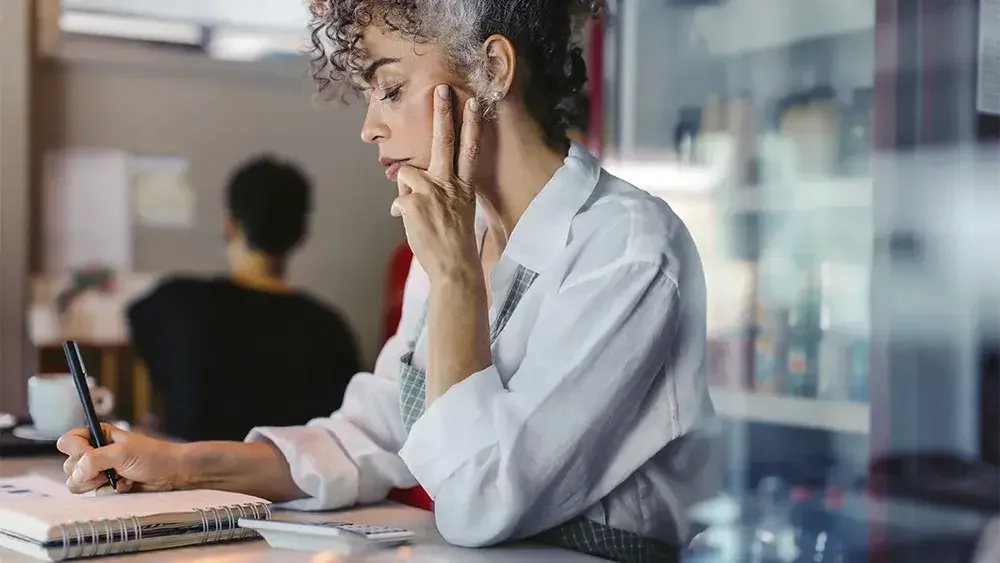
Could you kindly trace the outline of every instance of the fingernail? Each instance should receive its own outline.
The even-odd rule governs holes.
[[[83,477],[83,471],[82,469],[78,464],[74,469],[73,473],[71,478],[78,481],[82,479]]]
[[[390,212],[392,216],[396,217],[400,216],[400,213],[398,205],[394,203],[391,207]]]
[[[436,91],[437,96],[443,99],[447,99],[449,92],[449,86],[441,84],[437,86],[435,91]]]
[[[473,112],[478,112],[479,106],[479,105],[478,101],[474,98],[470,98],[469,101],[469,109]]]

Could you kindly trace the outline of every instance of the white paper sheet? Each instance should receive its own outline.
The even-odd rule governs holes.
[[[131,271],[133,256],[130,159],[127,152],[117,149],[73,147],[51,151],[45,155],[44,209],[44,272],[51,275],[62,274],[72,269],[90,266],[103,266],[119,271]]]
[[[137,223],[143,226],[163,228],[192,228],[195,223],[194,194],[188,180],[188,162],[186,158],[177,156],[157,157],[148,156],[133,158],[133,166],[135,215]]]
[[[24,475],[10,478],[0,478],[0,505],[14,501],[60,498],[71,498],[76,496],[68,490],[64,482],[37,475]]]

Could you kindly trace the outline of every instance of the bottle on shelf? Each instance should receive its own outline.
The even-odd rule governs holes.
[[[869,329],[866,322],[867,296],[858,283],[867,278],[864,271],[843,262],[828,261],[821,264],[822,285],[821,336],[819,367],[819,397],[825,400],[867,402],[867,392],[869,364],[868,353]]]
[[[752,388],[757,393],[773,395],[785,394],[786,382],[786,375],[785,371],[789,313],[787,300],[783,294],[789,271],[788,264],[775,252],[765,252],[758,263],[758,279],[755,295],[753,321],[753,335]]]
[[[818,271],[811,262],[807,261],[798,266],[798,281],[794,304],[790,310],[789,320],[786,369],[787,375],[787,395],[816,398],[818,384],[819,348],[821,336],[821,295]]]
[[[738,327],[724,333],[712,336],[706,341],[706,375],[710,386],[714,388],[723,388],[744,391],[749,388],[749,373],[751,369],[753,336],[749,327]]]
[[[785,352],[788,324],[788,313],[786,309],[765,303],[758,302],[753,352],[753,385],[754,391],[762,394],[779,395],[785,392],[786,383],[785,360]]]
[[[851,342],[850,337],[834,329],[825,329],[822,334],[819,349],[819,374],[818,397],[826,401],[847,401],[850,395],[849,385],[848,350]]]
[[[840,144],[840,174],[853,177],[866,176],[870,173],[870,161],[872,149],[871,134],[873,115],[874,89],[870,87],[856,88],[852,93],[852,100],[850,106],[845,109],[845,120],[841,123]]]
[[[716,298],[723,305],[716,308],[712,317],[708,319],[709,333],[706,342],[706,374],[711,387],[746,391],[753,388],[753,350],[755,327],[752,300],[744,299],[745,291],[752,291],[755,263],[740,261],[729,261],[724,270],[724,277],[731,286],[738,289]]]
[[[792,92],[780,103],[778,130],[791,141],[796,172],[799,178],[823,178],[831,176],[836,170],[839,141],[838,137],[840,110],[836,92],[830,84],[829,66],[815,60],[799,66]]]
[[[678,162],[689,164],[697,161],[696,147],[701,125],[701,107],[686,106],[681,108],[678,114],[677,123],[674,129],[673,143]]]
[[[809,517],[817,508],[820,502],[818,493],[813,487],[803,484],[799,484],[792,487],[790,491],[790,516],[793,524],[796,528],[796,543],[800,556],[802,552],[803,523],[808,521]]]
[[[835,527],[836,518],[826,510],[816,509],[801,523],[802,529],[800,533],[798,545],[799,554],[796,563],[845,563],[845,552]]]
[[[774,476],[767,476],[762,479],[758,485],[756,493],[757,520],[750,543],[750,563],[794,563],[798,556],[796,544],[796,528],[791,518],[789,490],[782,478]]]
[[[868,384],[870,377],[869,339],[865,337],[858,337],[853,340],[848,349],[848,370],[849,400],[857,402],[869,402]]]
[[[838,523],[842,521],[838,513],[845,505],[847,495],[851,494],[853,490],[852,473],[843,467],[835,466],[828,473],[821,505],[817,505],[812,522],[800,528],[804,531],[809,530],[801,535],[808,541],[800,543],[800,559],[802,563],[844,563],[847,558],[847,550],[845,542],[845,530]]]

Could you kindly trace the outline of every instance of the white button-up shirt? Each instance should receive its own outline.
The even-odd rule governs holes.
[[[685,437],[713,414],[704,374],[706,293],[703,269],[691,235],[666,203],[607,173],[584,147],[574,143],[563,165],[523,213],[491,275],[493,321],[520,264],[539,274],[492,347],[493,365],[455,385],[432,404],[406,435],[399,406],[399,361],[405,341],[416,339],[429,291],[427,276],[414,260],[406,285],[400,329],[383,347],[373,372],[355,375],[337,412],[301,427],[257,428],[246,439],[271,441],[287,459],[294,481],[310,498],[287,503],[289,509],[328,509],[383,500],[390,489],[422,485],[434,500],[438,531],[451,543],[475,547],[534,535],[581,515],[599,523],[674,543],[687,541],[691,533],[685,507],[713,492],[717,473],[706,468],[703,447],[687,447]],[[418,338],[412,365],[425,367],[426,335]]]

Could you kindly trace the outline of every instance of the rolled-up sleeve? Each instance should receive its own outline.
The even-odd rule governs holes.
[[[496,398],[507,392],[495,367],[490,366],[454,386],[433,404],[441,403],[440,407],[428,409],[415,425],[400,455],[407,463],[411,472],[428,492],[440,490],[449,476],[457,469],[468,462],[470,452],[478,452],[495,445],[497,434],[494,424],[494,418],[490,416],[490,406]],[[449,426],[463,429],[462,433],[448,432],[448,439],[442,439],[439,430]]]
[[[280,505],[285,508],[300,510],[329,510],[357,504],[381,502],[392,488],[407,488],[417,485],[416,481],[397,453],[405,438],[399,407],[399,359],[405,350],[405,335],[413,331],[420,319],[427,293],[427,276],[414,259],[407,279],[402,316],[398,331],[382,348],[373,373],[359,373],[352,378],[346,390],[341,408],[328,417],[314,419],[304,426],[288,427],[261,427],[251,430],[245,441],[269,441],[280,451],[288,464],[295,484],[309,497]]]
[[[279,449],[289,466],[294,483],[309,497],[281,505],[286,508],[302,510],[325,510],[381,501],[393,487],[407,488],[415,485],[416,481],[397,454],[403,435],[398,404],[398,381],[371,373],[360,373],[353,377],[346,391],[341,408],[329,417],[312,420],[306,426],[290,427],[263,427],[252,429],[246,441],[268,441]],[[395,354],[396,348],[390,341],[381,354]]]
[[[585,511],[684,430],[675,411],[659,407],[669,390],[662,373],[671,356],[677,321],[678,284],[657,263],[620,261],[565,286],[545,302],[531,331],[525,356],[516,370],[505,380],[494,365],[469,377],[438,398],[414,425],[399,455],[434,500],[438,529],[451,544],[481,546],[536,534]]]

